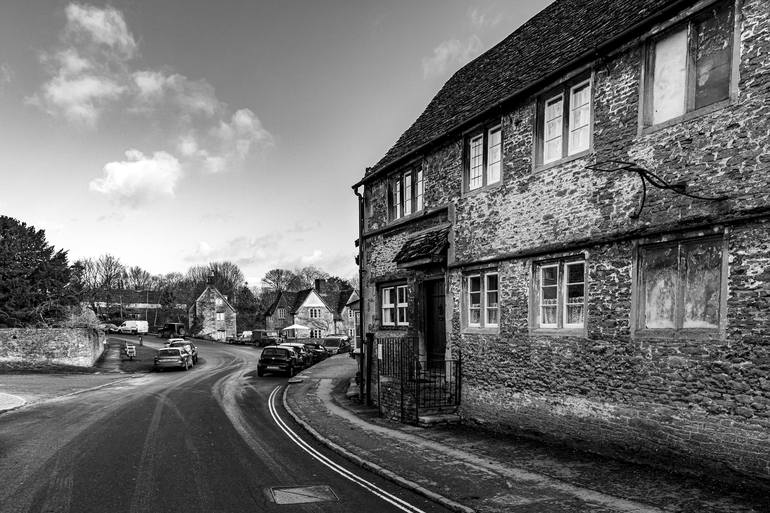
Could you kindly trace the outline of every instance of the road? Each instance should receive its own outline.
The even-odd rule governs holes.
[[[189,371],[170,371],[148,374],[85,393],[30,406],[0,415],[0,512],[108,512],[112,513],[169,512],[387,512],[436,513],[448,510],[346,462],[310,439],[283,408],[281,396],[287,377],[257,377],[255,367],[259,349],[203,342],[199,343],[199,364]],[[160,342],[147,338],[144,344],[160,347]]]

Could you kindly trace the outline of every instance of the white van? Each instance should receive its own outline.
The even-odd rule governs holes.
[[[127,333],[136,334],[144,334],[148,333],[148,322],[140,320],[127,320],[120,325],[117,330],[118,332],[123,334]]]

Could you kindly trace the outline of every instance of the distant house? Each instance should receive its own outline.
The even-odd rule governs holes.
[[[279,292],[278,296],[265,313],[266,330],[280,331],[293,324],[307,326],[308,330],[300,330],[296,335],[300,337],[321,338],[330,334],[344,334],[352,336],[350,330],[355,320],[355,315],[350,319],[350,309],[347,304],[358,299],[357,292],[350,290],[340,291],[332,289],[322,280],[316,280],[314,287],[296,292],[284,291]]]
[[[172,305],[166,305],[166,310],[161,303],[161,292],[156,290],[143,290],[139,291],[126,289],[113,289],[109,290],[100,290],[94,300],[83,302],[82,306],[93,310],[100,319],[107,320],[128,319],[147,320],[151,326],[161,325],[165,322],[178,321],[183,318],[188,309],[187,305],[183,303],[176,303]]]
[[[198,336],[210,338],[216,340],[224,340],[236,337],[236,310],[222,293],[215,287],[209,284],[189,309],[188,313],[189,325],[191,332]]]

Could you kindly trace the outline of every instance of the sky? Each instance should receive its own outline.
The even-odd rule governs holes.
[[[140,266],[153,274],[186,271],[189,267],[227,259],[239,265],[249,283],[257,286],[269,269],[314,266],[346,279],[356,274],[357,202],[351,188],[386,152],[457,69],[490,48],[547,5],[550,0],[216,0],[114,0],[110,2],[78,3],[54,0],[2,0],[0,16],[0,212],[45,230],[48,242],[68,252],[69,261],[111,253],[128,266]]]

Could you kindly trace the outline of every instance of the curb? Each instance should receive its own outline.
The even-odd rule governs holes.
[[[289,406],[287,401],[288,385],[284,390],[282,399],[284,407],[294,420],[319,442],[350,461],[404,488],[408,489],[458,513],[476,513],[476,510],[447,498],[372,462],[364,459],[337,444],[324,436],[297,415]]]

